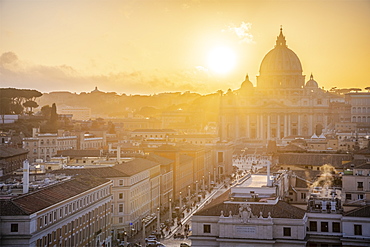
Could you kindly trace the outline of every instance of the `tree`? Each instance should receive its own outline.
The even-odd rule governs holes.
[[[32,115],[33,111],[32,112],[32,108],[34,108],[38,107],[38,105],[35,101],[29,100],[30,101],[25,101],[27,102],[23,103],[23,106],[29,108],[29,115]]]
[[[48,105],[46,105],[41,108],[41,112],[42,116],[43,116],[47,119],[50,119],[51,109],[52,108]]]
[[[35,103],[27,103],[28,106],[23,105],[27,102],[33,102],[37,99],[35,98],[42,96],[42,95],[43,94],[36,90],[25,89],[7,88],[0,88],[0,101],[2,110],[1,114],[21,114],[23,111],[23,107],[27,107],[34,108]],[[32,105],[32,107],[29,106]]]
[[[58,117],[56,105],[57,104],[53,103],[51,108],[50,115],[50,124],[52,125],[56,125],[58,120]]]
[[[363,91],[359,88],[350,88],[350,91],[355,91],[356,93],[360,91]]]
[[[368,90],[366,91],[370,92],[370,87],[366,87],[365,90]]]

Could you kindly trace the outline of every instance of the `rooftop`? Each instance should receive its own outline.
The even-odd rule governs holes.
[[[261,211],[264,218],[268,217],[269,215],[273,218],[283,218],[298,219],[302,219],[305,214],[305,210],[298,208],[287,203],[283,201],[279,201],[275,204],[257,204],[239,203],[221,202],[217,204],[210,204],[203,209],[196,213],[195,216],[220,216],[222,210],[227,216],[231,210],[233,215],[239,214],[239,209],[241,205],[247,204],[250,206],[251,210],[254,215],[259,216]]]
[[[88,176],[79,176],[74,178],[43,188],[39,190],[18,196],[12,198],[8,197],[6,198],[0,199],[0,216],[25,215],[29,215],[56,204],[94,188],[105,183],[109,182],[109,180],[101,178]]]

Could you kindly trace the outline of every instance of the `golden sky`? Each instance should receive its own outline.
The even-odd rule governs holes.
[[[65,90],[73,92],[90,91],[96,86],[103,91],[131,94],[149,94],[173,91],[189,91],[203,93],[212,93],[218,90],[238,89],[248,72],[251,81],[256,85],[256,77],[259,73],[259,66],[265,54],[274,47],[281,24],[288,46],[299,56],[307,82],[312,72],[319,85],[328,89],[335,86],[339,88],[370,86],[370,0],[293,0],[289,1],[277,0],[246,0],[242,1],[208,0],[181,1],[177,0],[104,0],[0,0],[0,87],[32,88],[44,92]]]

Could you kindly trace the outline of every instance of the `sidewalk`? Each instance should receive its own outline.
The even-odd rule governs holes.
[[[183,210],[184,217],[179,221],[178,222],[177,218],[173,218],[174,222],[173,226],[169,227],[169,230],[167,231],[163,228],[164,238],[158,239],[159,243],[162,239],[170,239],[174,237],[174,235],[178,233],[178,232],[183,233],[185,226],[190,219],[192,215],[196,213],[199,210],[212,199],[213,196],[224,187],[224,185],[229,183],[221,182],[210,192],[206,192],[205,198],[202,197],[200,201],[196,203],[194,207],[192,207],[188,213],[187,210]],[[142,235],[142,231],[139,231],[134,235],[128,238],[128,242],[131,243],[137,243],[144,244],[143,242]],[[149,236],[151,232],[149,229],[152,228],[153,224],[157,224],[154,221],[149,228],[146,229],[146,236]],[[191,232],[190,230],[189,233]],[[146,245],[141,245],[144,246]]]
[[[177,218],[174,219],[174,225],[170,227],[169,231],[164,231],[165,235],[165,239],[169,239],[171,238],[180,230],[182,231],[185,226],[185,225],[190,219],[193,214],[194,214],[204,206],[219,190],[223,188],[225,183],[223,182],[219,184],[210,192],[206,192],[206,196],[199,201],[201,202],[196,203],[194,207],[192,207],[188,213],[187,210],[183,210],[184,216],[178,223]]]

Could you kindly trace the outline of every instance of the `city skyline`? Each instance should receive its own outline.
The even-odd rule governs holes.
[[[370,9],[370,1],[247,1],[233,1],[226,3],[219,1],[89,1],[45,2],[1,1],[0,56],[0,72],[2,87],[33,88],[43,92],[59,91],[84,92],[93,90],[95,86],[104,91],[112,91],[129,94],[148,94],[179,91],[190,91],[205,94],[212,93],[218,90],[238,89],[247,74],[255,86],[261,62],[266,53],[273,49],[281,25],[288,45],[301,59],[305,81],[309,81],[309,76],[312,72],[317,82],[326,89],[352,87],[364,88],[369,86],[366,76],[370,68],[367,60],[370,56],[370,18],[367,14]]]

